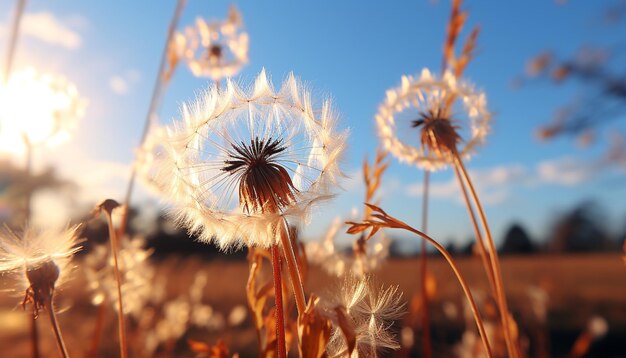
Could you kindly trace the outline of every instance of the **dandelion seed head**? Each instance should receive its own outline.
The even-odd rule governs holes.
[[[431,170],[439,169],[451,163],[456,154],[467,159],[484,140],[489,131],[491,116],[486,106],[486,95],[467,82],[459,80],[452,74],[448,72],[439,78],[424,69],[419,77],[403,76],[399,87],[388,90],[384,101],[380,106],[375,118],[378,126],[378,134],[384,147],[401,161]],[[462,137],[465,129],[467,138]]]
[[[310,95],[293,75],[289,76],[279,91],[275,91],[263,70],[251,88],[245,90],[229,80],[225,89],[218,91],[214,86],[202,93],[194,103],[182,105],[182,119],[166,130],[163,155],[157,161],[158,172],[155,177],[159,187],[174,207],[173,212],[180,222],[203,241],[214,242],[223,248],[238,247],[245,245],[268,247],[277,241],[276,223],[286,216],[291,222],[306,221],[311,208],[332,197],[341,173],[338,164],[344,150],[346,134],[334,131],[336,115],[327,101],[319,110],[314,108]]]
[[[189,26],[181,33],[175,35],[174,42],[180,56],[186,60],[190,69],[195,76],[202,77],[209,77],[216,81],[236,75],[248,61],[249,36],[243,29],[243,24],[241,16],[238,10],[232,5],[227,19],[209,22],[201,18],[196,19],[196,26]]]
[[[76,225],[60,232],[55,230],[40,230],[30,227],[19,233],[6,229],[0,235],[0,274],[12,274],[18,277],[18,287],[14,288],[18,292],[27,292],[23,303],[33,303],[35,310],[35,315],[45,304],[46,300],[51,299],[53,292],[67,279],[69,272],[69,263],[73,255],[80,250],[78,236],[80,226]]]

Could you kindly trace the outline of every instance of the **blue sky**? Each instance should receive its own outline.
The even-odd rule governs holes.
[[[466,77],[487,93],[490,110],[495,114],[492,132],[486,144],[468,164],[485,199],[488,215],[497,240],[512,221],[521,221],[535,237],[542,238],[555,215],[590,197],[607,208],[612,231],[621,231],[626,211],[626,194],[622,170],[614,168],[596,172],[588,164],[606,150],[605,136],[589,148],[580,148],[569,138],[541,144],[533,135],[538,126],[548,121],[556,108],[581,91],[574,85],[555,87],[541,82],[514,91],[510,82],[523,72],[528,59],[548,48],[566,57],[585,44],[618,44],[620,32],[602,23],[602,13],[613,1],[580,1],[561,5],[551,1],[506,2],[467,1],[464,7],[470,14],[463,38],[475,24],[481,26],[477,56],[466,72]],[[32,0],[27,5],[25,18],[32,17],[18,44],[15,70],[31,65],[43,71],[61,73],[74,82],[90,104],[73,140],[59,147],[36,152],[36,166],[56,165],[63,175],[70,176],[82,185],[80,202],[87,205],[106,196],[121,200],[133,153],[139,139],[168,25],[176,1],[88,2],[78,0],[55,2]],[[417,74],[424,66],[438,72],[449,9],[449,2],[405,1],[363,3],[358,1],[246,1],[237,4],[250,37],[250,62],[240,74],[240,82],[249,83],[264,66],[277,85],[291,70],[311,87],[317,97],[330,96],[341,116],[340,127],[350,129],[349,149],[344,168],[348,174],[357,174],[365,154],[372,157],[378,142],[373,117],[388,88],[398,85],[402,74]],[[472,232],[464,207],[456,194],[451,170],[434,174],[430,233],[446,243],[452,240],[462,243]],[[385,179],[383,207],[390,213],[413,224],[419,224],[421,198],[416,194],[423,172],[393,160]],[[179,68],[163,99],[161,118],[164,124],[177,117],[180,103],[193,99],[196,93],[210,84],[209,80],[196,78],[184,66]],[[346,191],[321,215],[316,216],[304,235],[313,238],[322,233],[335,215],[349,215],[353,207],[360,207],[363,195],[360,174],[345,183]],[[230,1],[188,0],[180,26],[190,25],[198,15],[212,20],[225,17]],[[7,30],[14,4],[10,1],[0,3],[0,49],[6,49]],[[139,189],[135,202],[156,206],[156,199]],[[54,195],[40,198],[41,208],[56,205]],[[55,210],[60,221],[72,209]],[[45,17],[47,22],[31,20]],[[41,36],[42,31],[56,36]]]

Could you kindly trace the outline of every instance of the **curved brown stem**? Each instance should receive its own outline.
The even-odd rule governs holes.
[[[116,232],[113,225],[111,214],[109,211],[105,211],[105,213],[108,225],[109,234],[111,250],[113,255],[114,263],[114,273],[117,283],[118,305],[118,327],[120,342],[120,353],[122,358],[127,357],[127,351],[128,353],[127,345],[124,314],[121,281],[121,276],[118,263],[118,253],[119,247]]]
[[[52,294],[45,300],[47,301],[45,304],[50,320],[55,336],[58,347],[62,357],[67,358],[69,357],[69,354],[62,336],[60,328],[57,321],[52,302]]]
[[[280,231],[280,238],[286,260],[288,272],[290,276],[296,304],[299,316],[306,310],[306,300],[303,285],[294,251],[289,234],[289,228],[286,220],[283,216],[283,227]]]
[[[277,340],[276,342],[277,346],[277,354],[279,358],[286,358],[285,322],[284,315],[284,307],[282,294],[281,259],[280,250],[276,244],[271,247],[271,257],[273,272],[275,299],[276,334]]]
[[[494,280],[498,303],[500,310],[500,314],[508,353],[510,358],[516,358],[518,354],[511,332],[511,326],[509,320],[509,311],[504,288],[499,259],[485,213],[475,189],[464,165],[460,158],[457,154],[454,158],[455,166],[459,168],[463,178],[470,190],[471,195],[478,212],[487,240],[490,261],[494,276]]]
[[[15,52],[17,41],[19,37],[19,30],[22,17],[26,4],[26,0],[18,0],[13,19],[11,28],[11,32],[9,38],[7,53],[3,74],[4,76],[3,81],[6,82],[9,80]]]
[[[423,329],[422,339],[424,356],[428,358],[432,357],[431,337],[430,330],[430,324],[428,306],[427,277],[427,258],[426,241],[422,239],[421,246],[420,264],[421,268],[421,295],[423,312],[422,315],[422,331]],[[424,173],[422,211],[422,231],[427,233],[428,213],[428,199],[430,176],[430,172],[426,169]]]
[[[483,322],[470,290],[461,272],[454,261],[452,257],[445,248],[436,241],[426,234],[407,225],[401,228],[414,233],[435,246],[438,251],[442,254],[454,272],[463,290],[465,295],[469,302],[482,342],[488,357],[493,357]]]
[[[169,25],[165,44],[161,56],[159,67],[155,81],[149,106],[146,116],[139,145],[140,147],[144,143],[156,112],[162,96],[164,74],[167,61],[168,50],[187,0],[179,0]],[[126,233],[131,198],[137,173],[133,164],[125,196],[123,214],[120,226],[120,234],[123,235]]]
[[[31,327],[31,341],[32,357],[35,358],[39,358],[40,356],[39,343],[39,337],[37,324],[36,313],[34,310],[33,313],[30,317]]]

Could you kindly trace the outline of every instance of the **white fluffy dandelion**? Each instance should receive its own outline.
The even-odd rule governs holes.
[[[37,318],[40,310],[45,309],[48,313],[61,355],[67,357],[67,352],[56,317],[53,305],[54,292],[68,275],[68,265],[72,257],[80,248],[78,244],[78,236],[79,226],[73,226],[61,232],[48,230],[37,230],[29,227],[20,234],[7,230],[0,235],[0,274],[8,273],[21,274],[25,296],[23,302],[24,308],[28,302],[33,304],[33,318]]]
[[[145,249],[145,239],[138,237],[121,240],[121,246],[118,257],[120,271],[123,277],[121,289],[123,297],[125,313],[138,316],[146,304],[150,302],[158,302],[164,295],[162,288],[154,284],[156,269],[148,262],[153,250]],[[114,275],[113,262],[108,245],[99,245],[86,257],[84,271],[89,287],[92,292],[92,302],[95,306],[107,301],[117,309],[117,283]]]
[[[0,273],[23,274],[21,282],[28,295],[27,300],[32,300],[36,306],[42,302],[38,298],[39,293],[50,294],[69,274],[68,265],[73,255],[80,250],[78,236],[79,226],[73,226],[61,232],[53,230],[40,230],[30,227],[19,233],[14,232],[7,229],[0,235]],[[33,282],[38,273],[50,275],[46,285],[50,284],[53,286],[37,286],[37,282]],[[51,271],[46,274],[46,270]],[[37,292],[41,290],[46,292]]]
[[[340,171],[338,165],[345,143],[345,134],[334,131],[336,115],[332,110],[329,101],[325,101],[319,110],[314,108],[309,94],[291,74],[277,93],[263,70],[250,90],[243,90],[229,79],[226,89],[219,91],[214,86],[202,93],[194,104],[183,105],[183,120],[175,123],[168,131],[164,155],[159,160],[159,172],[157,180],[171,201],[178,219],[191,231],[196,232],[201,240],[214,243],[223,248],[249,246],[269,247],[280,242],[275,227],[284,218],[293,223],[305,218],[311,207],[322,200],[331,198]]]
[[[399,87],[387,91],[385,102],[381,104],[375,117],[378,127],[379,136],[385,148],[403,162],[434,170],[452,163],[455,152],[462,158],[470,156],[477,147],[482,144],[489,131],[491,115],[487,109],[485,93],[476,90],[470,83],[455,78],[453,74],[448,72],[440,78],[433,75],[428,69],[424,69],[419,77],[403,76]]]
[[[195,76],[202,77],[209,77],[216,81],[236,75],[248,61],[249,36],[243,29],[242,19],[239,11],[232,5],[225,20],[208,22],[201,18],[197,18],[195,26],[189,26],[181,33],[177,33],[174,40],[182,58],[186,60],[190,69]]]
[[[331,275],[339,277],[349,274],[355,275],[361,278],[370,272],[377,269],[385,261],[389,254],[390,240],[381,232],[377,239],[371,239],[363,243],[364,247],[358,247],[358,241],[354,243],[355,246],[350,255],[336,245],[336,240],[340,229],[345,226],[344,221],[340,218],[336,218],[331,225],[322,241],[311,241],[306,243],[306,252],[308,261],[313,264],[318,265]]]
[[[392,330],[393,323],[404,314],[404,303],[402,299],[402,295],[397,286],[383,287],[378,288],[373,287],[369,276],[361,279],[347,278],[342,287],[336,305],[341,306],[347,313],[356,336],[356,348],[349,357],[377,357],[380,351],[400,349],[396,335]],[[327,350],[331,357],[345,357],[348,352],[348,344],[340,328],[337,327],[333,329]]]

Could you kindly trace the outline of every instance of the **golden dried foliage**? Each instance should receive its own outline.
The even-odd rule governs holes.
[[[374,197],[381,184],[382,176],[387,169],[390,163],[387,159],[388,154],[385,150],[378,148],[373,165],[371,167],[366,157],[363,164],[363,177],[365,184],[365,203],[375,202]],[[366,206],[364,213],[364,218],[367,219],[371,213],[371,209]]]
[[[299,349],[300,357],[305,358],[316,358],[327,357],[326,347],[330,338],[332,327],[330,320],[322,313],[318,307],[320,299],[312,293],[305,311],[299,316],[297,325],[299,340]]]

